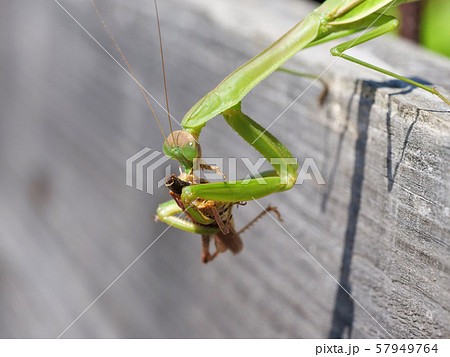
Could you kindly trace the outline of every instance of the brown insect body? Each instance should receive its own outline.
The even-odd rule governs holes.
[[[194,223],[200,225],[215,226],[219,230],[214,236],[214,241],[216,249],[215,253],[211,254],[209,250],[211,235],[202,235],[202,252],[201,259],[204,264],[212,260],[220,253],[226,252],[228,249],[234,254],[239,253],[243,248],[243,243],[238,232],[236,232],[232,216],[232,209],[235,204],[242,204],[238,202],[227,202],[201,199],[197,198],[194,202],[184,202],[181,196],[183,187],[189,186],[195,184],[203,184],[209,182],[204,179],[199,179],[192,174],[188,175],[183,173],[178,176],[172,175],[166,180],[166,185],[169,189],[172,197],[183,211],[188,219]],[[208,224],[203,224],[191,214],[188,212],[193,209],[206,221],[212,222]]]

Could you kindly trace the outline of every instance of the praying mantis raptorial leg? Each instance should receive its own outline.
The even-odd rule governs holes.
[[[216,233],[220,230],[216,227],[196,224],[179,216],[183,213],[183,209],[178,206],[174,200],[170,200],[159,205],[157,211],[157,219],[164,222],[173,227],[187,232],[199,234],[203,234],[207,235]]]
[[[182,200],[191,200],[199,198],[218,201],[231,202],[247,201],[263,197],[275,192],[278,192],[290,189],[296,183],[298,165],[296,160],[285,146],[281,142],[268,132],[262,126],[241,112],[240,103],[223,113],[225,119],[230,126],[246,141],[264,156],[274,166],[275,172],[271,175],[263,178],[229,182],[206,183],[206,184],[188,186],[183,189]]]

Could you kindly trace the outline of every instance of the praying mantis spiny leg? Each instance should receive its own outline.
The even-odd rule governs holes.
[[[275,192],[283,191],[292,188],[296,181],[298,165],[296,160],[285,146],[261,126],[243,113],[242,112],[239,103],[223,113],[225,119],[230,126],[245,140],[273,164],[280,165],[280,168],[273,171],[261,178],[229,182],[208,183],[199,185],[194,185],[183,188],[182,201],[191,201],[196,198],[218,201],[232,202],[247,201],[263,197]]]

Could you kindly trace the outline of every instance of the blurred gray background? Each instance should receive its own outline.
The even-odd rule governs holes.
[[[237,257],[226,252],[206,267],[200,261],[200,237],[170,228],[62,335],[66,338],[182,338],[205,337],[262,338],[389,337],[449,337],[449,203],[448,199],[449,117],[447,106],[425,93],[340,60],[326,74],[331,94],[323,108],[316,103],[321,87],[314,84],[271,130],[300,158],[313,157],[327,182],[325,187],[310,181],[287,192],[267,197],[259,202],[278,206],[284,218],[283,226],[317,261],[308,256],[297,243],[267,216],[243,236],[245,248]],[[160,151],[163,138],[135,83],[53,0],[0,1],[0,338],[56,338],[168,227],[152,220],[158,204],[171,198],[164,187],[150,195],[125,185],[125,159],[145,147]],[[232,71],[285,32],[315,6],[302,1],[234,1],[159,0],[171,112],[177,120],[200,98]],[[97,5],[142,84],[162,104],[164,99],[156,22],[152,1],[97,0]],[[376,63],[432,82],[449,91],[450,62],[397,40],[381,39],[357,53]],[[278,72],[254,90],[244,102],[244,111],[267,127],[311,82]],[[208,123],[202,134],[203,152],[210,157],[259,157],[219,118]],[[61,0],[61,4],[116,58],[120,58],[88,1]],[[291,67],[318,74],[334,61],[326,46],[309,50],[291,62]],[[235,211],[236,226],[241,227],[261,211],[258,204],[251,203]],[[354,295],[361,306],[343,294],[318,262]],[[166,116],[160,108],[156,109],[167,130]],[[162,167],[156,174],[160,179],[166,175]]]

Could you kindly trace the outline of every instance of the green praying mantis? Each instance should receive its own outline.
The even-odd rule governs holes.
[[[182,130],[172,130],[165,140],[162,148],[166,156],[179,162],[181,174],[177,177],[173,175],[168,179],[166,184],[173,199],[159,205],[157,212],[157,218],[173,227],[202,236],[202,261],[206,263],[212,260],[220,253],[229,249],[234,255],[244,247],[239,235],[265,213],[271,210],[279,215],[277,209],[270,206],[239,232],[235,230],[232,215],[233,206],[264,197],[273,193],[291,189],[296,182],[298,166],[290,151],[277,139],[256,122],[242,112],[241,101],[256,85],[277,69],[300,50],[359,32],[363,34],[331,48],[331,54],[403,81],[423,89],[435,95],[450,105],[450,101],[434,88],[422,84],[345,54],[346,50],[371,40],[395,29],[399,22],[395,17],[384,15],[385,11],[389,8],[411,0],[327,0],[270,46],[230,74],[214,89],[198,101],[187,113],[181,122]],[[199,136],[206,122],[221,114],[227,123],[246,141],[272,164],[273,170],[260,173],[265,182],[255,179],[240,181],[210,183],[195,176],[193,172],[197,161],[202,169],[219,171],[218,169],[201,163],[201,147],[199,143]],[[212,235],[215,239],[216,251],[213,255],[209,253],[209,245]],[[162,60],[163,56],[159,19],[157,14]],[[113,37],[111,36],[124,60],[128,64]]]

